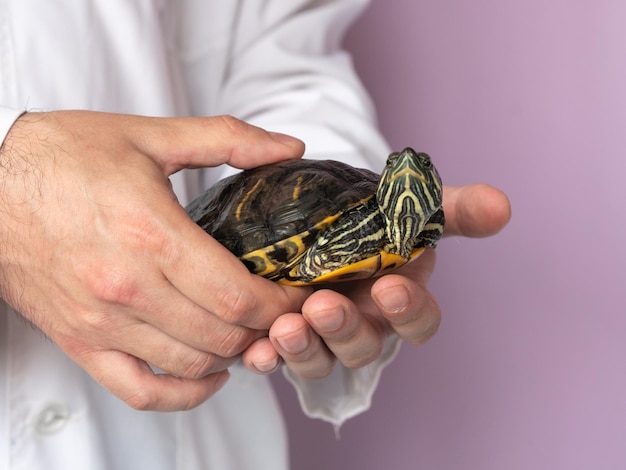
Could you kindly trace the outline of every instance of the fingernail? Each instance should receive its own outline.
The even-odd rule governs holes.
[[[289,135],[281,133],[275,132],[268,132],[272,139],[279,143],[292,147],[302,147],[305,145],[301,140]]]
[[[401,313],[406,310],[409,304],[409,294],[407,289],[403,286],[392,286],[381,291],[374,297],[379,305],[386,313],[393,314]]]
[[[257,362],[254,363],[254,367],[260,372],[265,374],[273,372],[274,370],[278,368],[279,364],[279,359],[280,358],[276,357],[271,360],[267,362],[263,363]]]
[[[314,315],[308,315],[308,318],[312,323],[316,330],[328,333],[334,332],[340,329],[344,325],[345,319],[345,310],[342,305],[337,308],[315,313]]]
[[[276,339],[283,350],[284,349],[287,353],[294,354],[298,354],[305,351],[308,347],[310,343],[309,333],[308,330],[304,328],[296,332],[281,337],[277,337]]]

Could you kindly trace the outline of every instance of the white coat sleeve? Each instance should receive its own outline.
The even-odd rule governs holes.
[[[219,113],[230,114],[270,130],[284,132],[300,138],[306,143],[306,158],[328,158],[343,161],[357,167],[367,167],[379,172],[383,167],[389,150],[376,125],[375,111],[369,97],[353,69],[350,57],[341,47],[345,31],[369,2],[362,0],[309,1],[295,0],[284,2],[256,0],[239,2],[233,26],[235,32],[220,87],[210,98]],[[323,380],[307,381],[287,372],[287,377],[296,387],[304,412],[310,416],[324,419],[338,426],[347,419],[368,409],[382,369],[394,357],[399,341],[390,337],[380,361],[355,371],[337,366],[331,376]],[[202,93],[197,85],[196,100]]]
[[[388,154],[388,148],[376,125],[375,110],[369,97],[354,70],[349,54],[341,48],[345,32],[369,2],[361,0],[335,0],[337,1],[243,2],[248,6],[240,12],[234,58],[230,66],[228,78],[222,91],[223,108],[230,113],[263,127],[292,134],[304,140],[307,147],[306,158],[330,158],[344,161],[358,167],[368,167],[380,171]]]

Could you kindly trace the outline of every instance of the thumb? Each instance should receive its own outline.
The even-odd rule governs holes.
[[[287,159],[300,158],[304,152],[304,143],[298,139],[284,134],[267,131],[230,116],[211,117],[161,118],[141,118],[149,120],[148,125],[131,127],[142,135],[135,136],[135,142],[140,142],[140,149],[152,156],[167,176],[184,168],[212,167],[227,164],[237,168],[246,169]]]
[[[511,216],[511,208],[509,200],[505,193],[494,187],[484,184],[474,184],[460,187],[444,186],[443,204],[446,220],[445,235],[460,235],[468,237],[487,237],[495,234],[507,225]]]

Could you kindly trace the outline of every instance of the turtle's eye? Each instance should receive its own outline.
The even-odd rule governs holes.
[[[394,152],[390,154],[386,162],[386,165],[391,165],[397,158],[399,154],[398,152]]]
[[[423,166],[427,169],[433,168],[432,167],[432,163],[430,157],[427,155],[422,153],[421,155],[420,153],[420,159]]]

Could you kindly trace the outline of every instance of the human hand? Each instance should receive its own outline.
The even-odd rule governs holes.
[[[292,313],[281,316],[270,329],[269,338],[258,339],[244,354],[244,363],[252,370],[262,373],[271,372],[282,361],[296,373],[305,378],[319,378],[328,375],[337,361],[348,367],[362,367],[380,357],[385,340],[389,334],[395,333],[404,341],[417,345],[425,342],[437,331],[440,320],[440,312],[437,302],[426,286],[435,265],[435,252],[428,248],[421,256],[393,273],[374,279],[334,284],[332,289],[318,290],[309,297],[302,307],[301,314]],[[509,202],[505,194],[487,185],[444,187],[444,209],[446,216],[445,236],[485,237],[495,234],[507,224],[511,214]]]
[[[228,377],[227,367],[249,344],[265,333],[280,313],[299,310],[309,290],[282,287],[248,272],[244,265],[191,221],[173,193],[168,176],[181,169],[228,164],[242,169],[302,155],[304,147],[300,141],[280,134],[271,134],[230,117],[167,119],[77,111],[25,114],[13,125],[0,151],[0,295],[25,317],[48,335],[61,349],[106,388],[136,409],[173,410],[192,408],[216,392]],[[165,372],[155,375],[149,364]]]

